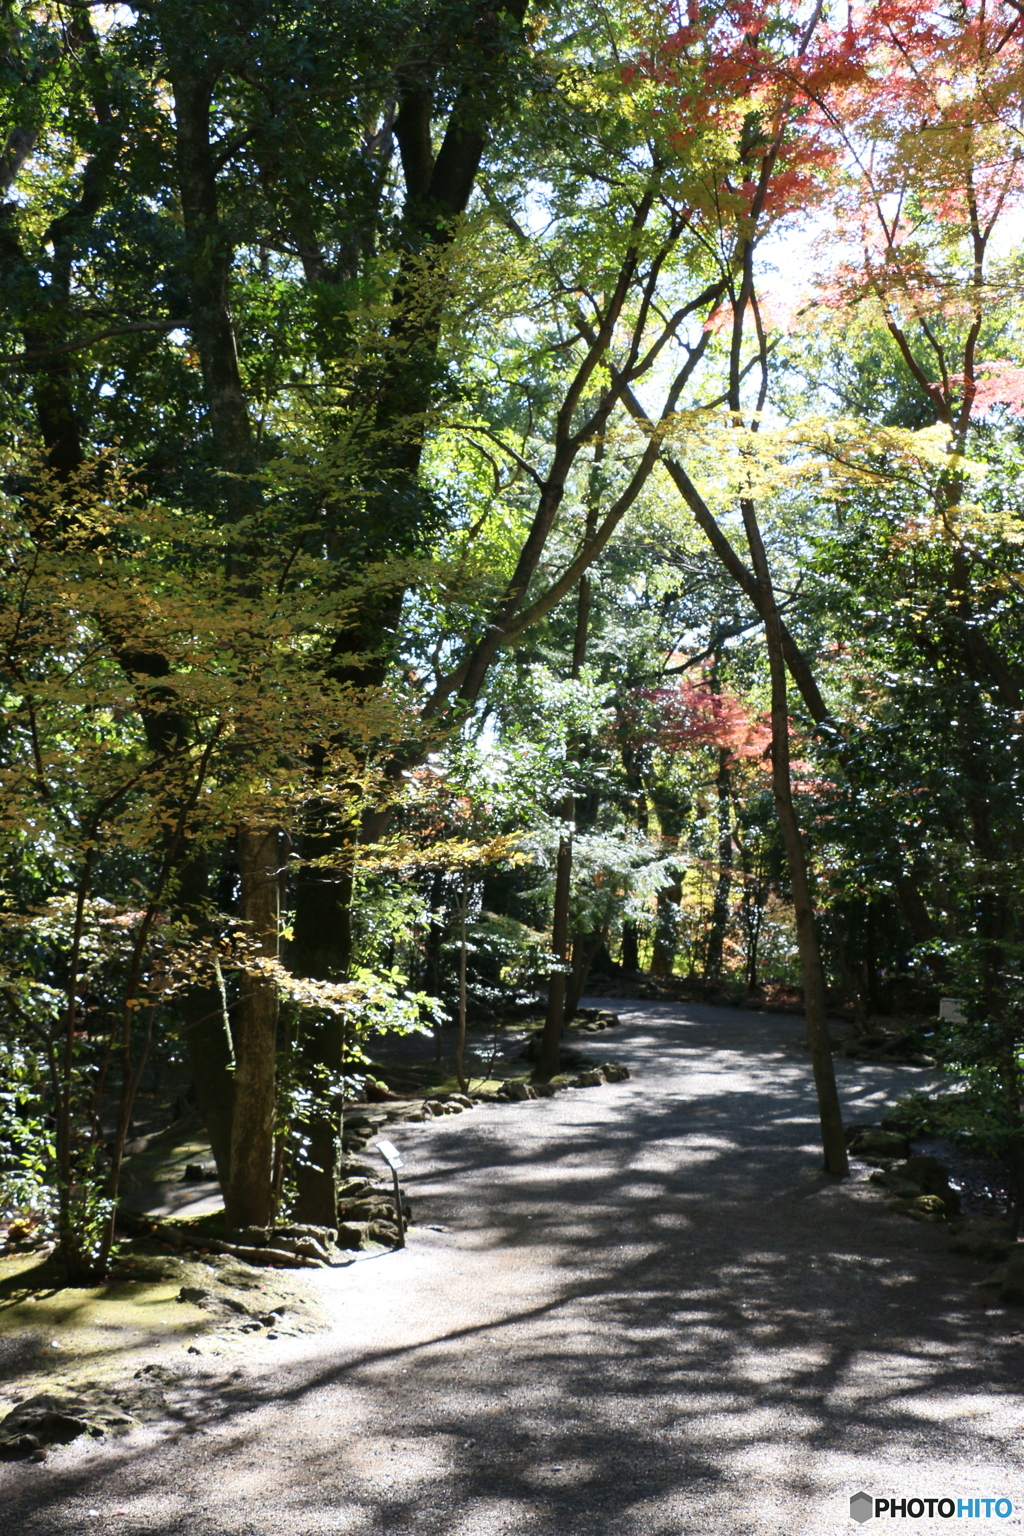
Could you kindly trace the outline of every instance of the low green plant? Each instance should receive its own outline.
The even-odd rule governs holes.
[[[44,1106],[45,1066],[36,1051],[22,1044],[0,1042],[0,1173],[0,1223],[8,1228],[17,1227],[45,1239],[55,1235],[57,1227],[57,1199],[54,1185],[55,1151],[53,1132]]]

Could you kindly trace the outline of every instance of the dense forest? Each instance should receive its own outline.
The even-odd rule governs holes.
[[[134,1098],[149,1060],[180,1061],[194,1080],[233,1228],[267,1224],[281,1200],[298,1222],[334,1222],[344,1098],[358,1089],[367,1035],[503,1017],[538,996],[546,1012],[537,1076],[556,1073],[561,1026],[595,976],[738,1001],[788,987],[804,1006],[827,1171],[847,1168],[825,1013],[845,1002],[865,1032],[885,1012],[929,1018],[928,1050],[958,1082],[961,1123],[1007,1159],[1024,1192],[1024,764],[1023,406],[1024,14],[1015,0],[670,0],[447,0],[180,0],[4,2],[0,7],[0,691],[0,1055],[4,1201],[50,1213],[73,1284],[105,1273]]]

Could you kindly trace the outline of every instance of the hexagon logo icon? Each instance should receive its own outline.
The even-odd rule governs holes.
[[[850,1517],[861,1524],[872,1517],[873,1511],[873,1500],[870,1494],[860,1490],[850,1498]]]

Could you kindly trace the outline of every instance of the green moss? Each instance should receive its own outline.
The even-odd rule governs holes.
[[[64,1284],[61,1266],[52,1258],[39,1259],[38,1254],[0,1257],[0,1336],[20,1335],[18,1365],[3,1386],[4,1397],[12,1401],[29,1389],[38,1390],[40,1380],[60,1383],[85,1371],[109,1380],[124,1374],[130,1356],[159,1344],[183,1344],[210,1323],[199,1307],[177,1301],[179,1289],[192,1278],[174,1256],[153,1255],[139,1270],[139,1278],[133,1280],[130,1260],[119,1260],[106,1284],[90,1288],[70,1288]]]

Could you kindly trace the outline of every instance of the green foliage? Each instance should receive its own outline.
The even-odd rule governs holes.
[[[3,1218],[48,1238],[56,1233],[57,1217],[54,1180],[55,1148],[52,1129],[47,1123],[46,1106],[47,1091],[45,1057],[18,1037],[0,1039],[0,1181],[0,1212]]]
[[[257,994],[284,1015],[278,1110],[279,1198],[305,1155],[307,1131],[356,1085],[368,1032],[417,1027],[454,1001],[465,926],[472,998],[495,1009],[545,979],[556,847],[573,843],[570,934],[579,952],[619,953],[639,937],[652,964],[745,985],[792,968],[792,902],[761,740],[703,729],[685,683],[713,676],[733,716],[764,732],[770,692],[755,593],[709,551],[709,526],[740,552],[754,507],[792,641],[813,661],[831,716],[815,737],[793,700],[796,791],[835,979],[870,993],[895,968],[972,997],[970,1025],[946,1038],[943,1055],[1011,1130],[1020,1069],[1022,734],[1019,256],[992,255],[961,183],[974,154],[993,218],[992,176],[1019,195],[1010,47],[966,71],[956,19],[931,36],[936,63],[981,112],[978,141],[947,133],[942,91],[922,106],[867,7],[849,57],[816,12],[805,38],[788,7],[768,5],[753,39],[745,13],[696,8],[685,27],[635,4],[561,4],[520,24],[517,6],[256,2],[244,14],[218,0],[107,11],[47,3],[3,10],[0,367],[0,977],[15,1095],[5,1112],[23,1198],[42,1182],[59,1194],[62,1239],[89,1266],[100,1254],[136,1077],[147,1051],[199,1038],[181,1025],[204,988],[234,1021]],[[762,289],[765,233],[824,204],[833,239],[814,303],[784,334]],[[285,915],[252,916],[258,879],[240,866],[247,835],[273,829]],[[900,209],[881,264],[860,230],[888,201]],[[586,613],[575,580],[590,560]]]
[[[1007,1127],[1000,1106],[984,1088],[972,1082],[968,1085],[959,1085],[949,1092],[905,1094],[897,1100],[896,1115],[909,1136],[916,1138],[940,1138],[993,1155],[1005,1155],[1009,1142]],[[928,1036],[931,1045],[934,1037]]]
[[[351,981],[339,986],[305,985],[292,977],[282,977],[282,992],[286,1000],[283,1019],[285,1040],[276,1054],[277,1086],[275,1132],[275,1211],[280,1218],[290,1214],[295,1205],[300,1170],[309,1164],[311,1140],[307,1129],[326,1109],[362,1093],[372,1059],[366,1048],[369,1039],[390,1033],[404,1034],[427,1031],[439,1018],[440,1004],[424,993],[409,991],[405,975],[358,967]],[[311,1062],[307,1043],[328,1014],[341,1023],[344,1056],[339,1071],[331,1072]]]

